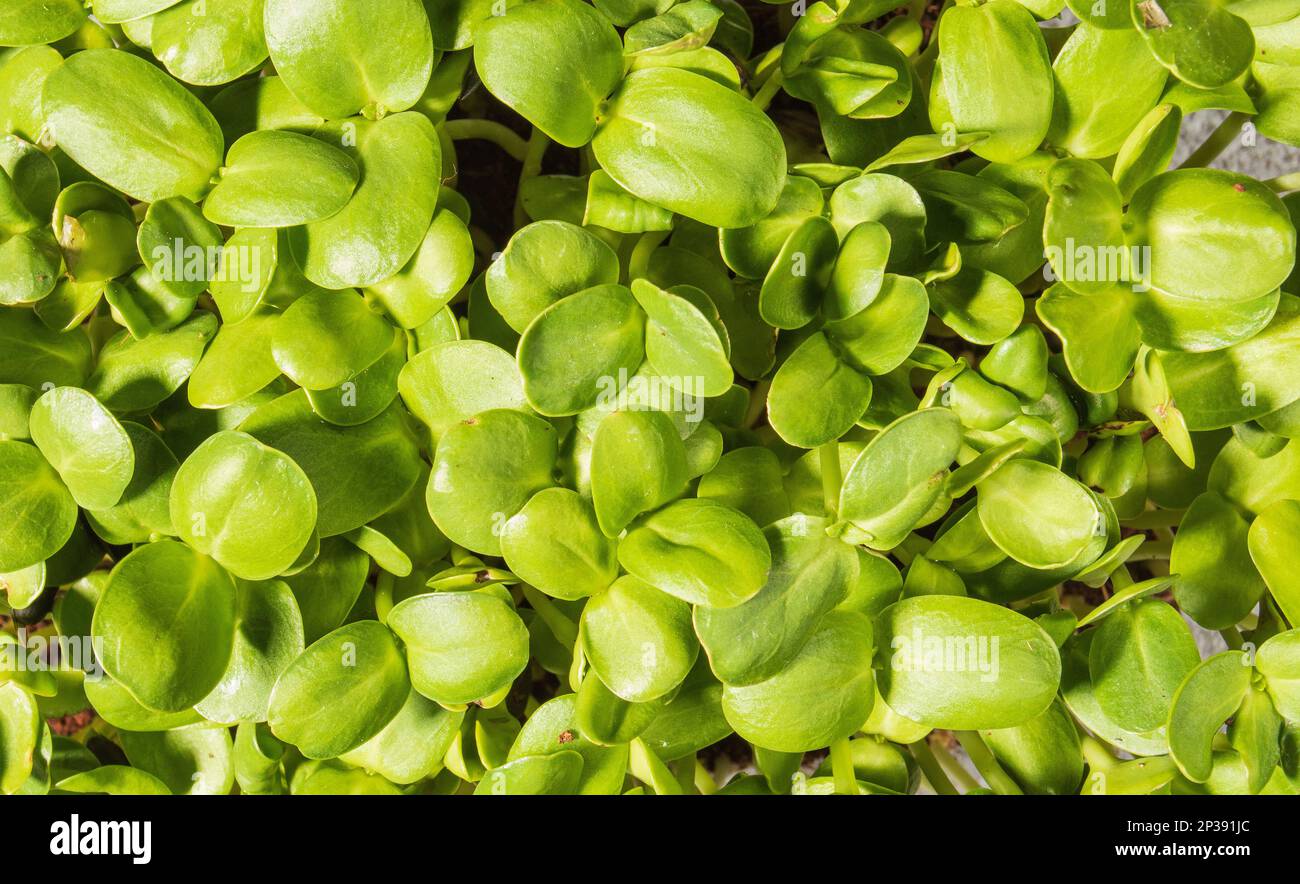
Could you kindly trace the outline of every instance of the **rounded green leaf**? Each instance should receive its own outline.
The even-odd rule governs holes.
[[[976,599],[950,596],[932,595],[904,599],[884,610],[876,620],[876,647],[881,695],[891,708],[907,718],[929,726],[952,729],[1006,728],[1025,723],[1047,709],[1056,693],[1061,679],[1061,660],[1055,643],[1037,623],[1014,611]]]
[[[593,437],[591,455],[591,494],[593,507],[601,529],[607,537],[617,537],[639,514],[653,510],[681,495],[685,490],[688,477],[686,450],[671,419],[659,411],[615,411],[601,421]]]
[[[294,563],[307,544],[316,525],[316,496],[306,474],[291,458],[244,433],[225,431],[212,435],[184,461],[174,479],[170,496],[171,520],[183,540],[205,555],[210,555],[236,575],[247,580],[264,580],[282,573]]]
[[[199,312],[174,329],[138,340],[124,330],[106,342],[100,351],[96,369],[86,381],[86,389],[106,407],[117,412],[142,412],[152,409],[178,390],[194,372],[206,348],[218,333],[218,321],[211,313]]]
[[[827,322],[825,332],[840,348],[843,358],[864,372],[873,376],[885,374],[900,366],[921,341],[929,315],[930,300],[921,281],[909,276],[885,274],[878,295],[863,309],[848,318]]]
[[[583,756],[576,751],[564,750],[557,753],[522,757],[487,772],[475,788],[474,795],[576,795],[580,787],[584,763]]]
[[[1106,520],[1098,502],[1083,485],[1056,469],[1039,461],[1015,458],[978,484],[978,510],[981,522],[992,541],[1013,559],[1032,568],[1045,569],[1060,567],[1075,561],[1088,549],[1096,535],[1106,533]]]
[[[707,500],[688,499],[675,502],[655,512],[632,528],[621,542],[618,550],[619,562],[627,571],[660,590],[690,603],[716,607],[731,607],[752,598],[765,584],[771,564],[771,552],[767,541],[758,527],[738,510]]]
[[[579,753],[583,758],[582,781],[578,791],[582,794],[618,794],[622,789],[627,767],[627,749],[623,747],[606,747],[594,743],[579,733],[577,707],[579,695],[571,693],[558,696],[542,704],[526,720],[509,752],[507,761],[513,761],[526,757],[572,751]]]
[[[1274,317],[1263,330],[1249,339],[1220,350],[1202,353],[1166,353],[1162,360],[1170,391],[1190,430],[1218,429],[1264,416],[1300,399],[1300,374],[1294,361],[1287,358],[1300,340],[1300,299],[1285,294],[1280,300]]]
[[[44,394],[34,405],[29,420],[32,439],[63,480],[80,506],[90,509],[104,509],[117,504],[131,479],[134,468],[134,453],[127,433],[108,410],[86,391],[71,387],[57,387]]]
[[[529,658],[527,628],[512,606],[497,595],[484,591],[427,592],[401,602],[388,613],[387,624],[406,645],[412,687],[427,698],[446,705],[467,704],[495,694],[509,686],[526,666]]]
[[[228,83],[257,69],[266,61],[268,53],[263,28],[265,0],[186,0],[154,16],[148,21],[150,50],[178,80],[198,86],[213,86]]]
[[[106,765],[71,775],[57,782],[54,787],[61,792],[84,794],[134,795],[171,795],[170,790],[158,777],[137,768],[125,765]]]
[[[114,49],[91,49],[71,55],[45,82],[42,105],[59,147],[88,172],[128,195],[148,203],[175,195],[198,200],[208,189],[210,180],[221,165],[223,138],[214,118],[198,99],[159,69],[136,56]]]
[[[62,548],[72,534],[76,522],[77,504],[55,471],[35,447],[20,441],[0,440],[0,572],[14,572],[43,562]]]
[[[580,147],[592,140],[600,105],[617,86],[623,74],[623,48],[617,32],[606,18],[579,0],[534,0],[485,17],[474,33],[474,65],[484,85],[496,97],[558,143],[568,147]],[[541,69],[549,72],[547,77],[536,76]]]
[[[601,533],[592,504],[576,492],[563,488],[547,488],[535,494],[522,509],[505,522],[500,539],[502,554],[510,571],[527,583],[547,594],[560,599],[578,599],[598,594],[614,581],[618,573],[615,543]]]
[[[1238,623],[1248,615],[1265,591],[1265,583],[1253,564],[1248,544],[1250,525],[1246,517],[1233,503],[1211,490],[1195,499],[1180,524],[1170,557],[1170,571],[1180,575],[1174,586],[1174,597],[1188,616],[1207,629],[1226,629]]]
[[[458,733],[465,714],[444,709],[412,689],[399,713],[377,734],[361,746],[345,754],[342,760],[366,769],[394,783],[407,784],[417,782],[438,772],[447,752]]]
[[[1053,98],[1053,78],[1046,46],[1033,15],[1015,0],[994,0],[978,6],[960,6],[950,9],[940,18],[938,32],[939,55],[930,97],[930,119],[938,132],[946,125],[958,132],[988,132],[990,137],[971,146],[972,152],[993,162],[1013,162],[1030,154],[1044,140],[1051,122]]]
[[[21,46],[52,43],[71,35],[86,21],[86,5],[80,0],[18,0],[6,6],[0,14],[0,46]]]
[[[276,322],[272,336],[272,352],[277,366],[294,382],[309,390],[322,390],[338,386],[373,365],[392,344],[394,331],[385,320],[367,306],[365,300],[352,291],[319,291],[304,296],[293,303]]]
[[[768,394],[768,419],[774,430],[787,443],[804,448],[814,448],[841,436],[863,415],[872,399],[872,380],[839,356],[826,334],[816,331],[801,343],[777,371]]]
[[[16,793],[31,774],[41,732],[42,722],[35,698],[15,682],[0,683],[0,793],[8,795]]]
[[[692,629],[690,605],[631,576],[624,576],[589,601],[583,610],[581,631],[583,652],[603,683],[616,695],[629,702],[642,703],[660,698],[679,685],[692,668],[699,650],[699,643]]]
[[[765,322],[778,329],[797,329],[807,325],[816,315],[832,277],[839,245],[835,229],[829,220],[820,216],[813,216],[804,220],[790,235],[779,251],[764,279],[759,295],[759,313]]]
[[[766,217],[751,226],[720,230],[719,237],[722,257],[728,266],[740,276],[753,279],[761,279],[765,277],[790,235],[807,219],[818,215],[822,212],[824,201],[820,188],[811,178],[791,174],[786,179],[776,206]]]
[[[1291,623],[1300,620],[1300,575],[1292,565],[1289,551],[1295,549],[1300,540],[1300,502],[1293,500],[1281,500],[1270,505],[1259,514],[1250,526],[1248,534],[1248,547],[1252,561],[1265,581],[1274,600]]]
[[[1093,694],[1105,715],[1122,729],[1139,732],[1155,730],[1166,722],[1174,695],[1184,678],[1201,661],[1195,640],[1185,622],[1174,608],[1162,601],[1147,598],[1124,605],[1104,619],[1091,643],[1088,658]]]
[[[166,540],[140,547],[121,560],[112,571],[94,612],[93,634],[103,639],[104,655],[101,662],[106,672],[145,706],[161,712],[180,712],[202,700],[220,681],[230,659],[234,642],[235,586],[229,575],[215,562],[177,542]]]
[[[474,551],[490,555],[501,555],[500,533],[505,523],[521,509],[536,492],[552,485],[557,455],[556,429],[542,419],[517,411],[495,408],[450,427],[438,443],[426,499],[432,519],[449,539]]]
[[[1296,252],[1296,230],[1280,198],[1261,183],[1237,173],[1211,169],[1181,169],[1153,177],[1135,193],[1124,221],[1130,247],[1148,250],[1149,282],[1153,288],[1171,295],[1208,302],[1236,303],[1255,299],[1274,291],[1286,280],[1294,264]],[[1207,206],[1213,206],[1217,222],[1211,226],[1202,222]],[[1185,236],[1188,228],[1198,231],[1195,237]]]
[[[945,480],[961,444],[961,425],[952,411],[945,409],[923,409],[903,416],[886,427],[863,448],[845,475],[839,498],[839,514],[863,535],[861,541],[871,548],[885,550],[893,548],[916,527],[942,494]]]
[[[671,385],[689,397],[713,397],[723,395],[731,386],[735,378],[728,359],[727,347],[717,329],[699,306],[680,294],[664,290],[644,280],[637,279],[632,282],[632,293],[646,314],[646,358],[652,368]]]
[[[498,408],[522,410],[528,409],[518,368],[510,354],[493,344],[478,340],[439,342],[423,350],[403,366],[398,377],[398,389],[407,407],[431,430],[435,441],[439,440],[449,429],[481,412]]]
[[[227,730],[208,728],[187,728],[161,732],[133,733],[127,732],[120,735],[123,749],[134,768],[153,775],[166,785],[171,794],[213,795],[229,794],[234,784],[233,751],[231,736]]]
[[[616,283],[619,278],[619,259],[606,243],[585,229],[563,221],[539,221],[522,228],[512,236],[500,256],[489,266],[485,278],[486,290],[492,304],[515,331],[523,333],[540,313],[564,297],[589,288]]]
[[[276,71],[296,98],[321,116],[332,119],[348,117],[360,112],[372,120],[413,106],[423,94],[433,67],[434,53],[429,21],[419,0],[377,0],[361,4],[340,0],[267,0],[265,7],[265,37]]]
[[[377,121],[353,120],[327,123],[312,135],[346,152],[361,170],[360,183],[343,209],[326,218],[289,230],[290,250],[307,279],[326,289],[365,287],[397,275],[419,248],[426,235],[437,204],[438,190],[434,185],[441,175],[441,151],[439,139],[428,119],[415,112],[391,115]],[[426,182],[426,186],[412,186],[412,182]]]
[[[404,657],[392,632],[376,621],[364,620],[339,628],[312,644],[283,671],[271,692],[268,723],[275,736],[297,747],[307,758],[333,758],[357,748],[382,731],[402,709],[411,687]]]
[[[300,466],[312,484],[317,499],[317,531],[323,538],[345,533],[366,524],[385,513],[404,498],[419,478],[421,463],[416,442],[398,405],[394,404],[377,417],[365,423],[347,427],[330,424],[314,414],[304,391],[299,390],[271,401],[247,416],[237,429],[288,455]]]
[[[788,666],[769,679],[745,686],[724,685],[722,703],[726,719],[741,737],[767,750],[786,752],[803,752],[823,747],[859,731],[868,718],[875,698],[875,680],[871,665],[873,634],[871,621],[860,613],[836,610],[827,614]]]
[[[1144,0],[1129,0],[1133,24],[1145,40],[1152,54],[1178,78],[1194,88],[1209,89],[1227,84],[1246,71],[1254,54],[1255,42],[1248,22],[1224,8],[1228,4],[1215,0],[1162,0],[1158,3]]]
[[[1207,782],[1213,771],[1213,743],[1224,722],[1236,711],[1251,684],[1251,669],[1248,656],[1241,651],[1229,650],[1204,660],[1188,673],[1175,694],[1169,718],[1168,729],[1170,754],[1184,775],[1194,782]]]
[[[439,205],[420,245],[406,265],[392,277],[368,285],[364,294],[379,304],[395,323],[403,328],[416,328],[431,320],[464,286],[474,271],[475,251],[469,230],[463,220],[449,208]]]
[[[632,72],[610,100],[592,144],[598,162],[620,186],[642,199],[704,223],[723,228],[746,227],[759,221],[775,208],[785,179],[786,153],[778,132],[771,120],[739,94],[705,77],[682,70],[662,68]]]
[[[1026,794],[1073,794],[1077,792],[1084,775],[1084,766],[1078,730],[1061,702],[1055,701],[1040,715],[1012,728],[982,731],[981,735],[994,757]]]
[[[271,311],[260,311],[238,321],[228,321],[222,324],[190,376],[187,387],[187,400],[197,409],[216,409],[233,405],[264,389],[281,375],[281,368],[276,364],[272,350],[272,338],[281,316]],[[159,336],[155,335],[143,340],[148,342]]]
[[[1077,157],[1098,158],[1114,155],[1124,144],[1129,135],[1161,96],[1168,74],[1161,64],[1145,47],[1141,36],[1133,29],[1107,29],[1084,22],[1077,26],[1053,61],[1056,86],[1052,125],[1047,135],[1048,141]],[[1111,88],[1111,83],[1124,83],[1123,89]]]
[[[732,608],[697,607],[694,614],[695,627],[714,673],[727,685],[748,685],[771,678],[790,664],[826,614],[846,598],[859,576],[858,556],[850,546],[826,535],[824,520],[795,516],[770,526],[764,531],[772,552],[772,566],[766,583],[756,596]]]
[[[538,314],[519,340],[518,361],[528,402],[541,414],[551,416],[573,415],[598,402],[601,397],[615,396],[643,360],[645,341],[645,316],[627,289],[618,285],[601,285],[565,297]],[[581,339],[583,346],[576,350],[571,342]]]
[[[134,468],[131,480],[118,503],[107,509],[87,511],[86,516],[95,533],[111,544],[145,543],[158,535],[171,535],[175,533],[170,512],[169,496],[179,463],[164,441],[152,430],[141,424],[123,421],[123,428],[129,437],[134,453]]]
[[[262,131],[248,134],[231,145],[220,179],[204,201],[203,212],[208,219],[224,226],[277,228],[301,225],[329,217],[347,205],[357,184],[359,173],[355,161],[344,152],[323,141],[287,131]]]

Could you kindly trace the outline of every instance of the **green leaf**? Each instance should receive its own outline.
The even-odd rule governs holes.
[[[873,707],[875,682],[870,656],[873,640],[871,621],[863,615],[845,610],[828,613],[789,665],[773,677],[749,686],[724,686],[722,704],[727,720],[741,737],[762,748],[784,752],[803,752],[826,746],[859,731]]]
[[[415,112],[390,115],[377,121],[351,120],[327,123],[313,133],[313,137],[341,149],[351,157],[361,171],[360,182],[347,204],[336,214],[288,231],[291,251],[306,278],[326,289],[370,286],[397,274],[417,251],[425,237],[437,204],[438,190],[432,183],[440,179],[442,160],[439,139],[428,119]],[[411,186],[411,182],[429,182],[428,186]],[[394,0],[403,6],[415,0]]]
[[[1092,546],[1094,537],[1106,535],[1106,521],[1099,503],[1084,486],[1057,470],[1038,461],[1015,458],[978,485],[978,509],[981,522],[995,544],[1015,560],[1032,568],[1051,569],[1072,563],[1087,564],[1078,559]]]
[[[622,46],[616,31],[604,17],[579,0],[536,0],[484,18],[474,35],[474,61],[477,72],[489,91],[555,141],[567,147],[580,147],[592,140],[600,105],[618,85],[623,73]],[[554,72],[548,77],[535,76],[538,69]],[[571,60],[581,58],[582,65],[572,65]]]
[[[93,633],[104,640],[103,668],[145,706],[163,712],[180,712],[202,700],[219,683],[232,654],[236,609],[234,582],[218,564],[179,543],[167,540],[136,548],[114,567],[94,613]]]
[[[427,593],[407,599],[394,607],[387,617],[388,625],[406,645],[412,687],[427,698],[446,705],[468,704],[496,694],[509,686],[528,664],[528,632],[523,622],[510,604],[495,594],[481,590],[477,591]]]
[[[687,476],[686,451],[670,418],[658,411],[614,411],[601,421],[593,438],[591,453],[591,495],[593,507],[601,529],[607,537],[617,537],[638,515],[655,509],[681,495],[686,488]]]
[[[356,749],[378,734],[401,711],[410,690],[405,661],[393,634],[379,622],[364,620],[337,629],[311,645],[286,668],[277,680],[270,698],[268,723],[275,736],[297,747],[307,758],[332,758]]]
[[[675,502],[655,512],[634,526],[619,545],[619,563],[630,573],[656,588],[690,603],[723,608],[738,605],[757,594],[766,581],[771,563],[771,552],[767,541],[757,526],[740,512],[709,500],[689,499]]]
[[[1239,509],[1221,495],[1212,491],[1197,497],[1187,511],[1176,534],[1169,563],[1170,571],[1180,575],[1174,589],[1174,596],[1183,610],[1196,622],[1209,629],[1227,629],[1245,618],[1265,592],[1265,584],[1250,557],[1248,543],[1250,524]]]
[[[1159,727],[1167,721],[1174,695],[1183,680],[1200,661],[1196,643],[1184,620],[1173,607],[1159,600],[1149,599],[1132,602],[1108,616],[1098,629],[1089,649],[1089,666],[1094,696],[1109,719],[1126,730],[1145,732]]]
[[[695,627],[714,673],[727,685],[745,685],[767,680],[790,664],[826,614],[844,600],[859,576],[858,557],[851,547],[826,535],[824,520],[795,516],[772,525],[764,532],[772,552],[772,566],[766,583],[756,596],[741,604],[730,608],[697,607],[694,615]]]
[[[699,644],[692,629],[690,605],[630,576],[624,576],[589,601],[583,610],[581,628],[583,652],[603,684],[618,697],[632,703],[643,703],[658,699],[676,688],[691,670],[699,650]]]
[[[42,562],[54,554],[67,542],[76,524],[77,504],[55,471],[34,446],[18,441],[0,440],[0,571],[16,572]]]
[[[504,524],[521,509],[537,491],[552,486],[557,452],[556,432],[552,426],[539,418],[513,410],[493,409],[459,423],[445,433],[438,444],[426,498],[430,514],[441,531],[454,542],[480,553],[499,556],[501,552],[500,533]]]
[[[267,0],[265,14],[266,43],[277,72],[296,98],[321,116],[333,119],[362,113],[371,120],[412,107],[423,94],[433,67],[434,54],[430,24],[419,0],[384,0],[360,5],[340,0],[328,0],[307,6],[292,0]]]
[[[770,119],[740,95],[704,77],[682,70],[660,68],[637,71],[625,78],[606,106],[592,144],[598,162],[620,186],[646,201],[710,225],[725,228],[746,227],[758,222],[776,207],[785,177],[786,153],[777,130]]]
[[[1046,46],[1033,16],[1014,0],[994,0],[983,5],[953,7],[940,18],[938,30],[939,55],[930,97],[930,119],[937,130],[955,125],[955,132],[988,132],[988,139],[972,145],[973,153],[995,162],[1013,162],[1031,153],[1046,137],[1052,114],[1053,80]]]
[[[114,49],[91,49],[73,55],[49,76],[42,92],[42,106],[59,147],[91,174],[132,197],[149,203],[176,195],[198,200],[208,189],[210,180],[222,163],[223,138],[214,118],[198,99],[156,67],[133,55]]]
[[[323,141],[286,131],[253,132],[236,141],[230,148],[218,182],[204,202],[203,210],[205,217],[225,227],[290,227],[324,219],[342,209],[351,198],[359,177],[356,163],[347,154]]]
[[[1229,650],[1206,659],[1189,672],[1177,690],[1170,713],[1168,727],[1170,753],[1183,775],[1194,782],[1203,783],[1209,780],[1213,770],[1213,740],[1225,721],[1236,711],[1250,687],[1251,671],[1247,655],[1240,651]]]
[[[880,669],[880,691],[890,708],[909,719],[933,727],[956,729],[995,729],[1018,726],[1043,713],[1051,703],[1061,681],[1061,663],[1056,644],[1038,624],[1016,612],[976,599],[942,595],[927,595],[902,600],[885,609],[876,620],[876,654]]]
[[[90,509],[104,509],[112,506],[120,500],[133,475],[134,453],[128,435],[112,414],[89,393],[73,387],[57,387],[44,394],[34,405],[30,417],[30,427],[32,438],[81,506]]]
[[[505,523],[501,537],[502,554],[509,569],[523,581],[556,598],[574,600],[598,594],[617,578],[616,544],[601,533],[592,504],[576,492],[563,488],[549,488],[535,493],[525,506]]]

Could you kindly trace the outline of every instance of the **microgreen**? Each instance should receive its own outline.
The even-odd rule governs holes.
[[[1078,2],[966,0],[895,10],[887,0],[438,0],[6,0],[0,23],[0,792],[133,794],[1112,793],[1300,793],[1300,286],[1295,268],[1300,172],[1267,181],[1209,166],[1238,136],[1300,145],[1300,4],[1295,0]],[[1230,114],[1208,140],[1172,169],[1185,117],[1209,109]],[[721,742],[750,766],[729,783],[710,762]],[[92,722],[70,740],[58,720],[85,708]]]

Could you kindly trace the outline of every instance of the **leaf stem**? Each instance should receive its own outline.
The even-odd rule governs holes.
[[[858,794],[858,788],[850,741],[847,737],[834,741],[829,747],[835,790],[835,794],[854,795]]]
[[[1020,788],[1000,766],[987,746],[976,731],[954,731],[954,734],[987,784],[995,793],[1005,795],[1018,795],[1023,794]]]
[[[1172,553],[1173,540],[1153,540],[1145,542],[1137,548],[1127,561],[1132,562],[1168,559]]]
[[[1300,171],[1295,171],[1262,182],[1275,192],[1284,193],[1300,190]]]
[[[1236,138],[1246,122],[1250,119],[1250,115],[1240,112],[1231,112],[1198,148],[1181,164],[1180,168],[1194,168],[1206,166],[1220,155]]]
[[[841,468],[838,447],[838,440],[822,444],[819,450],[819,462],[822,480],[823,500],[827,521],[834,522],[837,512],[842,481]]]
[[[466,140],[485,140],[495,144],[516,160],[522,163],[526,160],[529,145],[522,137],[504,125],[490,120],[471,118],[446,120],[443,126],[444,131],[453,141]]]
[[[1242,650],[1244,643],[1243,638],[1238,630],[1234,627],[1229,627],[1218,632],[1224,640],[1230,650]]]
[[[959,795],[960,793],[950,780],[932,751],[928,743],[928,738],[923,738],[909,745],[908,748],[916,761],[926,779],[937,795]]]
[[[552,141],[539,128],[534,127],[531,135],[528,141],[525,155],[522,160],[523,166],[520,175],[514,211],[514,218],[515,228],[527,226],[529,219],[523,207],[523,190],[526,182],[540,174],[544,156]]]
[[[767,406],[767,395],[771,385],[770,380],[762,379],[755,383],[750,390],[748,407],[744,422],[744,428],[751,429],[758,423]]]
[[[669,236],[670,231],[649,231],[639,237],[628,259],[628,283],[646,276],[650,259],[654,252]]]
[[[961,788],[967,791],[978,788],[980,785],[976,780],[966,769],[947,749],[941,742],[936,742],[934,746],[930,747],[940,765],[949,776],[956,781]]]
[[[751,100],[754,106],[761,110],[766,110],[784,83],[784,75],[778,64],[774,69],[758,91]]]
[[[1157,509],[1145,511],[1130,519],[1122,521],[1124,527],[1136,529],[1153,529],[1175,527],[1179,525],[1186,512],[1184,509]]]
[[[524,595],[533,609],[551,631],[559,642],[566,647],[573,648],[578,640],[578,628],[548,597],[530,585],[522,584],[521,587]]]

